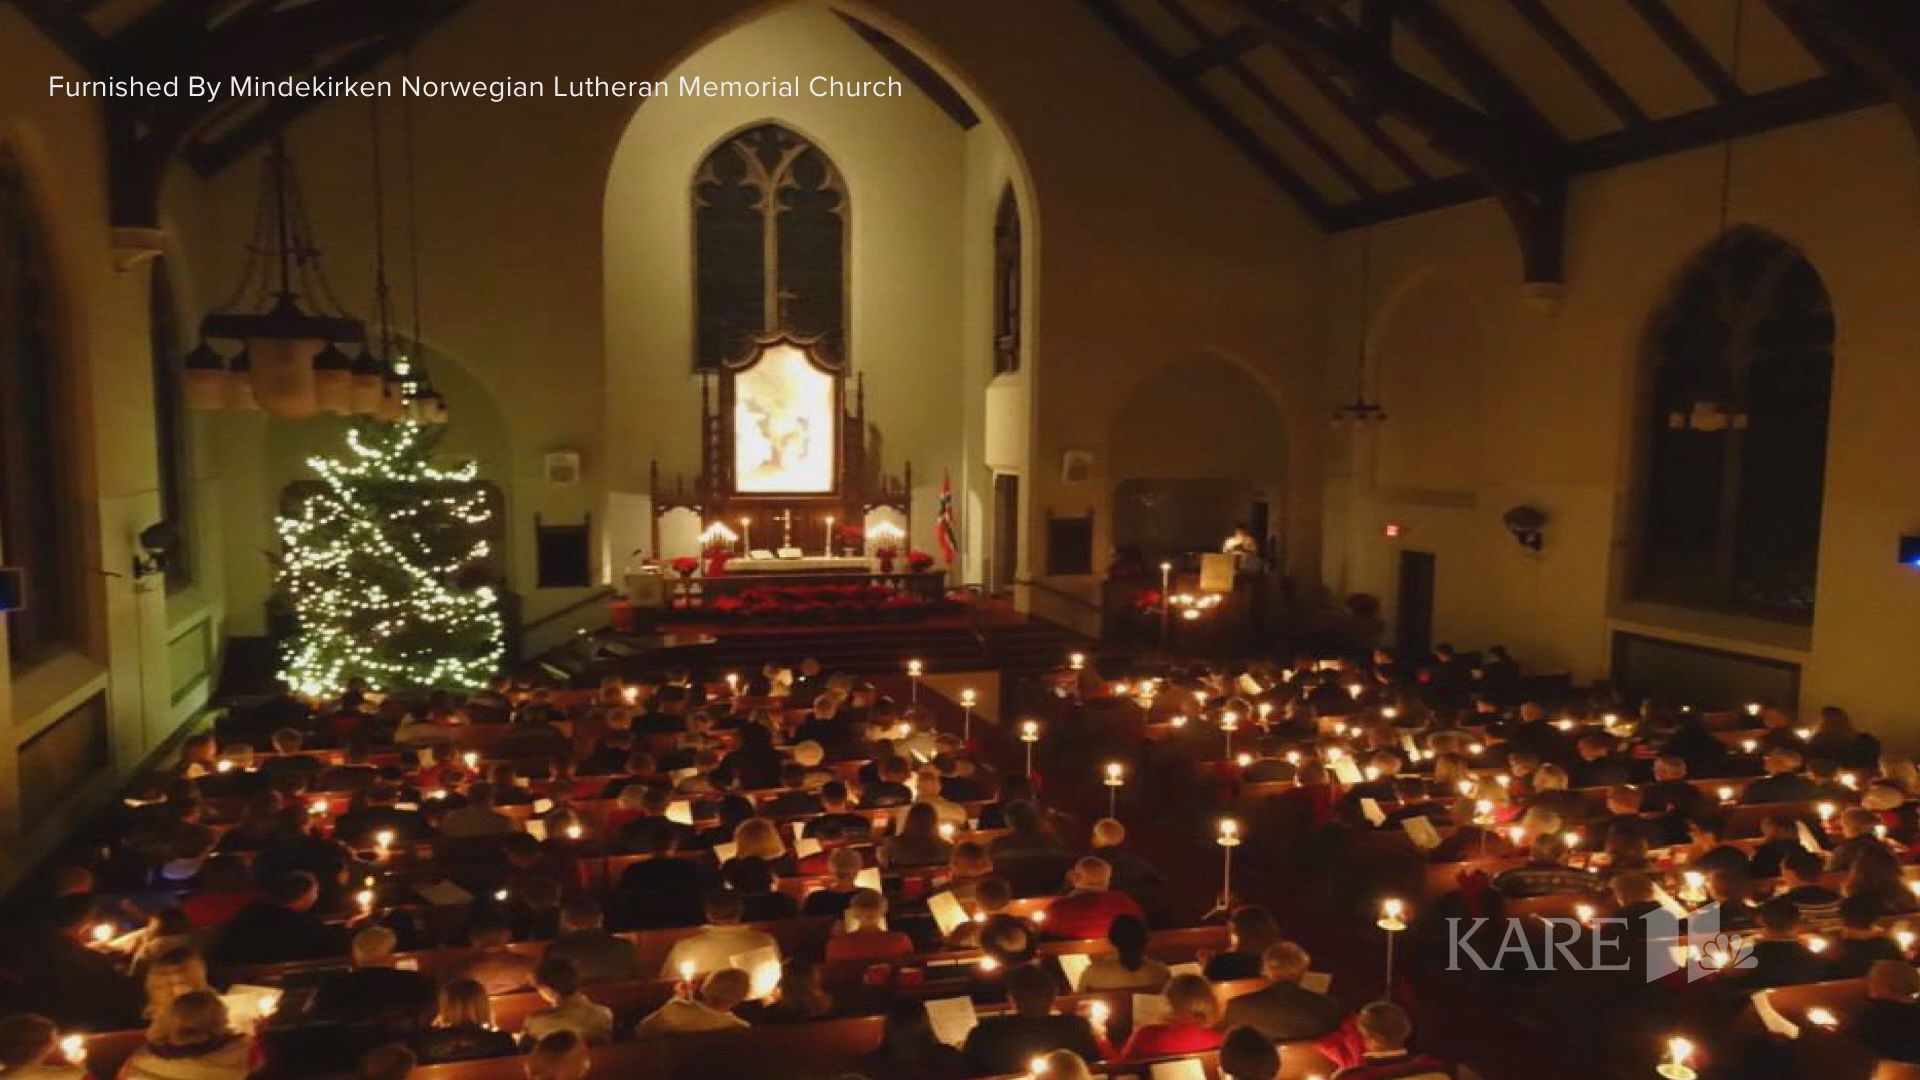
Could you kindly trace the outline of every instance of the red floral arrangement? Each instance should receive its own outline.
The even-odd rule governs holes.
[[[713,551],[708,554],[704,573],[708,576],[719,576],[724,574],[726,565],[734,554],[729,550],[721,549]]]
[[[708,616],[729,621],[773,620],[836,621],[879,621],[943,610],[954,605],[949,598],[927,598],[877,585],[840,585],[755,586],[709,600],[702,609]]]
[[[888,544],[883,544],[875,549],[874,553],[877,558],[884,560],[890,560],[897,557],[898,551],[894,545]]]
[[[669,565],[675,571],[684,577],[691,576],[700,566],[700,560],[693,556],[683,556],[673,559]]]
[[[933,555],[915,548],[907,554],[907,563],[910,570],[917,573],[929,570],[934,564]]]
[[[862,526],[849,524],[841,526],[838,531],[843,542],[851,544],[859,544],[864,538],[864,530]]]

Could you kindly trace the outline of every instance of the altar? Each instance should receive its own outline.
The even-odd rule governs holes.
[[[725,574],[789,574],[800,575],[829,573],[852,574],[866,574],[872,572],[874,561],[864,556],[802,556],[787,558],[774,557],[770,558],[742,557],[728,560],[725,565]]]
[[[826,355],[818,340],[777,330],[755,338],[747,354],[701,375],[701,467],[697,476],[663,476],[658,460],[650,466],[651,548],[659,562],[697,562],[700,577],[873,576],[899,581],[894,569],[908,564],[912,508],[912,466],[904,462],[898,475],[885,472],[879,459],[880,434],[868,424],[863,377],[843,361]],[[699,523],[697,557],[676,540],[671,551],[662,551],[662,517],[691,512]],[[685,538],[684,516],[676,518],[676,536]]]

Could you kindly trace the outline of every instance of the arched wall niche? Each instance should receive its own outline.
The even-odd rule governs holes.
[[[1268,505],[1268,531],[1286,549],[1290,524],[1285,517],[1289,440],[1284,412],[1258,369],[1219,352],[1202,352],[1158,367],[1130,390],[1108,436],[1108,474],[1112,479],[1113,547],[1136,547],[1151,560],[1179,551],[1214,549],[1234,523],[1246,521],[1256,501]]]

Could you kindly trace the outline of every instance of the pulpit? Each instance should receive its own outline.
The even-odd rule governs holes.
[[[865,527],[869,514],[886,507],[896,512],[911,532],[911,464],[898,477],[884,474],[870,449],[863,377],[827,359],[817,340],[783,332],[757,337],[746,355],[701,375],[702,463],[698,477],[663,477],[657,461],[651,466],[652,551],[660,552],[661,516],[676,509],[693,510],[703,524],[702,545],[709,551],[721,546],[735,553],[726,573],[867,573],[871,568]],[[904,534],[895,544],[904,556]]]

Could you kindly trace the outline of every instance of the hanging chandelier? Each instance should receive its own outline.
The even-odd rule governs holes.
[[[267,157],[254,229],[240,279],[232,295],[202,319],[199,344],[184,359],[183,402],[193,410],[263,410],[280,419],[305,420],[323,412],[341,415],[368,411],[366,388],[374,372],[348,356],[340,346],[366,343],[364,323],[346,314],[323,275],[297,178],[281,138],[275,137]],[[240,342],[240,351],[229,360],[213,348],[211,341]]]
[[[1384,408],[1368,396],[1368,336],[1370,316],[1371,227],[1362,234],[1361,249],[1358,342],[1355,363],[1355,385],[1352,399],[1334,410],[1332,420],[1336,428],[1347,428],[1358,430],[1387,419]]]

